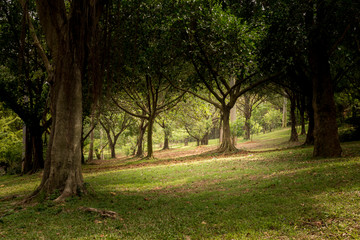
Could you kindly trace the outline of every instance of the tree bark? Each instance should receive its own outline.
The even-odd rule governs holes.
[[[308,107],[308,112],[307,110],[308,115],[308,119],[309,121],[308,126],[308,130],[306,135],[306,139],[304,145],[313,145],[314,143],[314,114],[313,109],[311,103]]]
[[[94,157],[93,152],[94,154],[94,130],[91,131],[90,135],[90,139],[89,148],[88,159],[89,163],[91,161],[93,161]],[[94,118],[95,117],[91,116],[91,122],[90,126],[92,130],[94,128]]]
[[[219,151],[220,152],[228,152],[235,151],[237,150],[232,140],[231,140],[230,121],[230,108],[226,106],[223,106],[222,116],[223,118],[222,120],[223,124],[223,140],[220,146]]]
[[[152,138],[153,134],[153,127],[155,119],[155,116],[150,116],[148,120],[148,126],[147,143],[147,158],[154,158],[153,151],[153,142]]]
[[[337,157],[341,156],[342,150],[340,144],[338,133],[338,129],[336,121],[336,110],[334,98],[334,93],[327,53],[320,42],[315,41],[310,49],[310,57],[309,61],[311,66],[313,86],[313,99],[314,121],[314,146],[313,157]]]
[[[305,123],[305,96],[301,96],[299,100],[298,109],[299,107],[300,116],[300,120],[301,130],[300,135],[304,135],[306,134]]]
[[[32,169],[32,162],[33,150],[31,140],[31,138],[28,127],[25,127],[24,142],[25,146],[25,150],[24,161],[22,165],[22,174],[26,174],[30,172]]]
[[[141,122],[139,126],[139,133],[137,141],[137,146],[136,157],[143,157],[143,141],[146,129],[148,124],[144,124],[145,120],[143,119],[141,119]]]
[[[282,128],[283,128],[287,127],[287,99],[285,96],[283,99],[283,109],[282,124]]]
[[[244,137],[245,140],[249,140],[250,138],[251,133],[250,120],[251,116],[250,105],[250,99],[248,95],[246,93],[244,96],[244,115],[245,119],[244,130],[245,130]]]
[[[71,2],[70,11],[66,7],[64,1],[60,0],[36,0],[37,8],[41,24],[45,34],[46,40],[53,56],[54,66],[53,76],[50,82],[51,86],[50,94],[51,98],[51,106],[52,124],[51,131],[42,180],[40,185],[32,196],[44,191],[46,196],[59,190],[60,195],[55,201],[61,202],[70,196],[86,192],[83,182],[83,178],[81,170],[81,149],[82,127],[82,82],[85,72],[86,60],[89,51],[88,47],[97,22],[100,15],[102,3],[95,1],[80,0]]]
[[[308,59],[310,66],[313,91],[313,97],[312,102],[314,113],[314,146],[313,157],[340,157],[342,152],[339,139],[336,118],[336,110],[334,98],[334,88],[330,70],[328,49],[331,49],[326,21],[327,14],[330,13],[326,5],[318,1],[311,1],[311,9],[316,9],[316,16],[314,11],[308,12],[306,18],[306,22],[309,31],[308,34],[309,43],[308,52]]]
[[[298,140],[298,134],[296,128],[296,116],[295,112],[296,108],[296,99],[295,94],[289,94],[290,98],[290,109],[291,127],[291,131],[290,142],[297,142]]]

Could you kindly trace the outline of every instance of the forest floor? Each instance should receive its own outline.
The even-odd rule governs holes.
[[[39,199],[35,202],[26,205],[18,203],[36,188],[41,178],[41,173],[29,176],[0,176],[0,239],[150,239],[341,239],[360,239],[360,142],[342,143],[343,157],[327,159],[312,159],[312,147],[303,147],[299,144],[288,144],[289,130],[281,130],[256,136],[250,141],[239,140],[237,147],[242,150],[234,154],[215,154],[216,143],[206,146],[173,147],[169,150],[157,151],[153,160],[120,156],[116,159],[96,161],[83,167],[84,178],[89,190],[89,194],[81,197],[74,197],[61,204],[56,204],[50,199]]]

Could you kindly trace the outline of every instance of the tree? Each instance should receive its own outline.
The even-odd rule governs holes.
[[[314,157],[333,157],[341,155],[341,149],[338,136],[334,98],[334,86],[335,76],[332,72],[332,62],[334,53],[338,52],[339,45],[347,39],[349,39],[356,35],[358,19],[359,5],[351,1],[316,0],[308,2],[290,1],[261,1],[271,27],[268,32],[270,37],[265,38],[264,43],[273,49],[267,48],[267,55],[268,63],[278,63],[282,62],[281,66],[298,66],[300,65],[308,77],[311,81],[311,93],[314,118]]]
[[[100,116],[100,121],[99,121],[101,125],[105,131],[108,139],[108,143],[111,151],[111,158],[116,158],[115,149],[116,144],[119,137],[129,126],[131,123],[131,119],[129,115],[124,112],[117,111],[113,109],[106,109],[108,110],[103,110],[101,115]]]
[[[33,173],[44,167],[42,135],[48,127],[50,122],[47,117],[48,107],[48,98],[47,73],[51,67],[47,56],[43,47],[40,43],[38,36],[38,26],[35,21],[33,25],[34,18],[30,17],[29,11],[34,12],[34,5],[23,1],[18,2],[10,1],[2,1],[1,21],[0,60],[1,69],[0,86],[0,100],[4,101],[8,107],[12,109],[25,123],[25,151],[24,162],[22,170],[23,173]]]
[[[61,195],[54,201],[62,201],[67,197],[86,191],[83,183],[83,179],[81,171],[81,153],[82,117],[82,81],[84,78],[90,43],[98,22],[104,2],[99,0],[90,1],[82,0],[69,2],[60,0],[46,0],[42,1],[36,1],[39,18],[45,35],[47,44],[54,60],[52,75],[49,82],[51,86],[50,94],[51,98],[51,109],[52,121],[51,132],[47,152],[44,171],[40,186],[36,189],[32,196],[36,195],[40,192],[44,192],[46,195],[58,190]]]
[[[202,145],[206,145],[208,141],[208,136],[210,132],[214,125],[214,119],[218,113],[213,105],[207,102],[193,96],[188,96],[184,101],[180,102],[178,108],[177,106],[176,118],[179,123],[179,127],[184,128],[190,137],[194,138],[197,142],[197,146]]]
[[[268,77],[258,76],[257,65],[254,56],[256,43],[261,37],[261,31],[265,30],[261,24],[251,27],[247,24],[228,12],[223,10],[220,5],[205,4],[202,6],[198,6],[198,1],[186,7],[190,9],[186,16],[178,20],[178,24],[182,24],[184,30],[181,37],[187,58],[192,64],[197,77],[190,79],[191,84],[198,84],[199,88],[207,89],[209,94],[204,96],[193,91],[186,91],[212,104],[221,111],[223,130],[222,142],[218,150],[221,152],[228,151],[235,151],[236,149],[231,139],[230,120],[229,122],[230,111],[234,106],[238,98],[247,92],[277,76],[278,73]],[[235,77],[235,82],[231,87],[230,80]]]

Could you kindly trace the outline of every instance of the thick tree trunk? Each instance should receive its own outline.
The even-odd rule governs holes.
[[[291,127],[291,131],[290,142],[297,142],[298,140],[298,134],[296,128],[296,116],[295,112],[296,108],[296,98],[294,94],[291,94],[290,99],[290,109]]]
[[[314,121],[314,146],[313,157],[337,157],[341,156],[342,150],[340,144],[336,119],[336,110],[334,98],[333,83],[331,77],[327,53],[320,42],[316,41],[310,49],[310,63],[312,72],[313,88],[313,99]]]
[[[223,140],[220,146],[219,151],[222,152],[236,151],[237,150],[233,143],[232,139],[231,141],[230,121],[230,108],[229,108],[225,106],[223,108],[222,114],[223,120],[222,118],[223,126]]]
[[[55,201],[63,201],[66,197],[77,194],[85,191],[81,169],[81,142],[82,120],[82,100],[81,71],[78,65],[74,60],[72,54],[64,49],[65,56],[57,60],[56,64],[55,77],[54,83],[52,87],[52,125],[50,139],[47,152],[47,158],[41,184],[35,193],[42,191],[48,195],[58,190],[61,194]]]
[[[328,50],[332,47],[329,40],[328,30],[324,23],[329,10],[326,4],[322,4],[319,0],[310,2],[311,9],[316,9],[316,16],[314,11],[309,10],[305,19],[309,32],[308,38],[309,42],[308,53],[308,59],[311,71],[311,75],[313,95],[312,103],[314,112],[314,146],[313,157],[337,157],[341,156],[342,150],[340,144],[336,119],[336,109],[335,105],[333,84],[330,69]]]

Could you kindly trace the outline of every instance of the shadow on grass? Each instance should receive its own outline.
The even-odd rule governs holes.
[[[206,160],[185,162],[181,164],[152,166],[113,172],[101,172],[95,175],[88,174],[85,179],[94,189],[97,195],[71,199],[63,206],[43,205],[23,210],[3,218],[1,234],[6,235],[8,239],[27,238],[52,238],[60,231],[63,238],[80,238],[90,239],[97,238],[120,239],[239,239],[290,238],[303,239],[316,238],[321,239],[336,238],[357,237],[360,230],[355,225],[342,229],[334,225],[336,220],[343,221],[345,217],[357,219],[360,199],[360,171],[359,146],[347,145],[345,151],[349,158],[323,159],[311,159],[311,148],[288,149],[283,151],[243,155],[235,155],[221,159],[217,156],[211,156]],[[91,207],[116,211],[121,216],[121,220],[105,219],[93,214],[78,211],[80,206]],[[338,210],[328,209],[333,203],[340,206]]]

